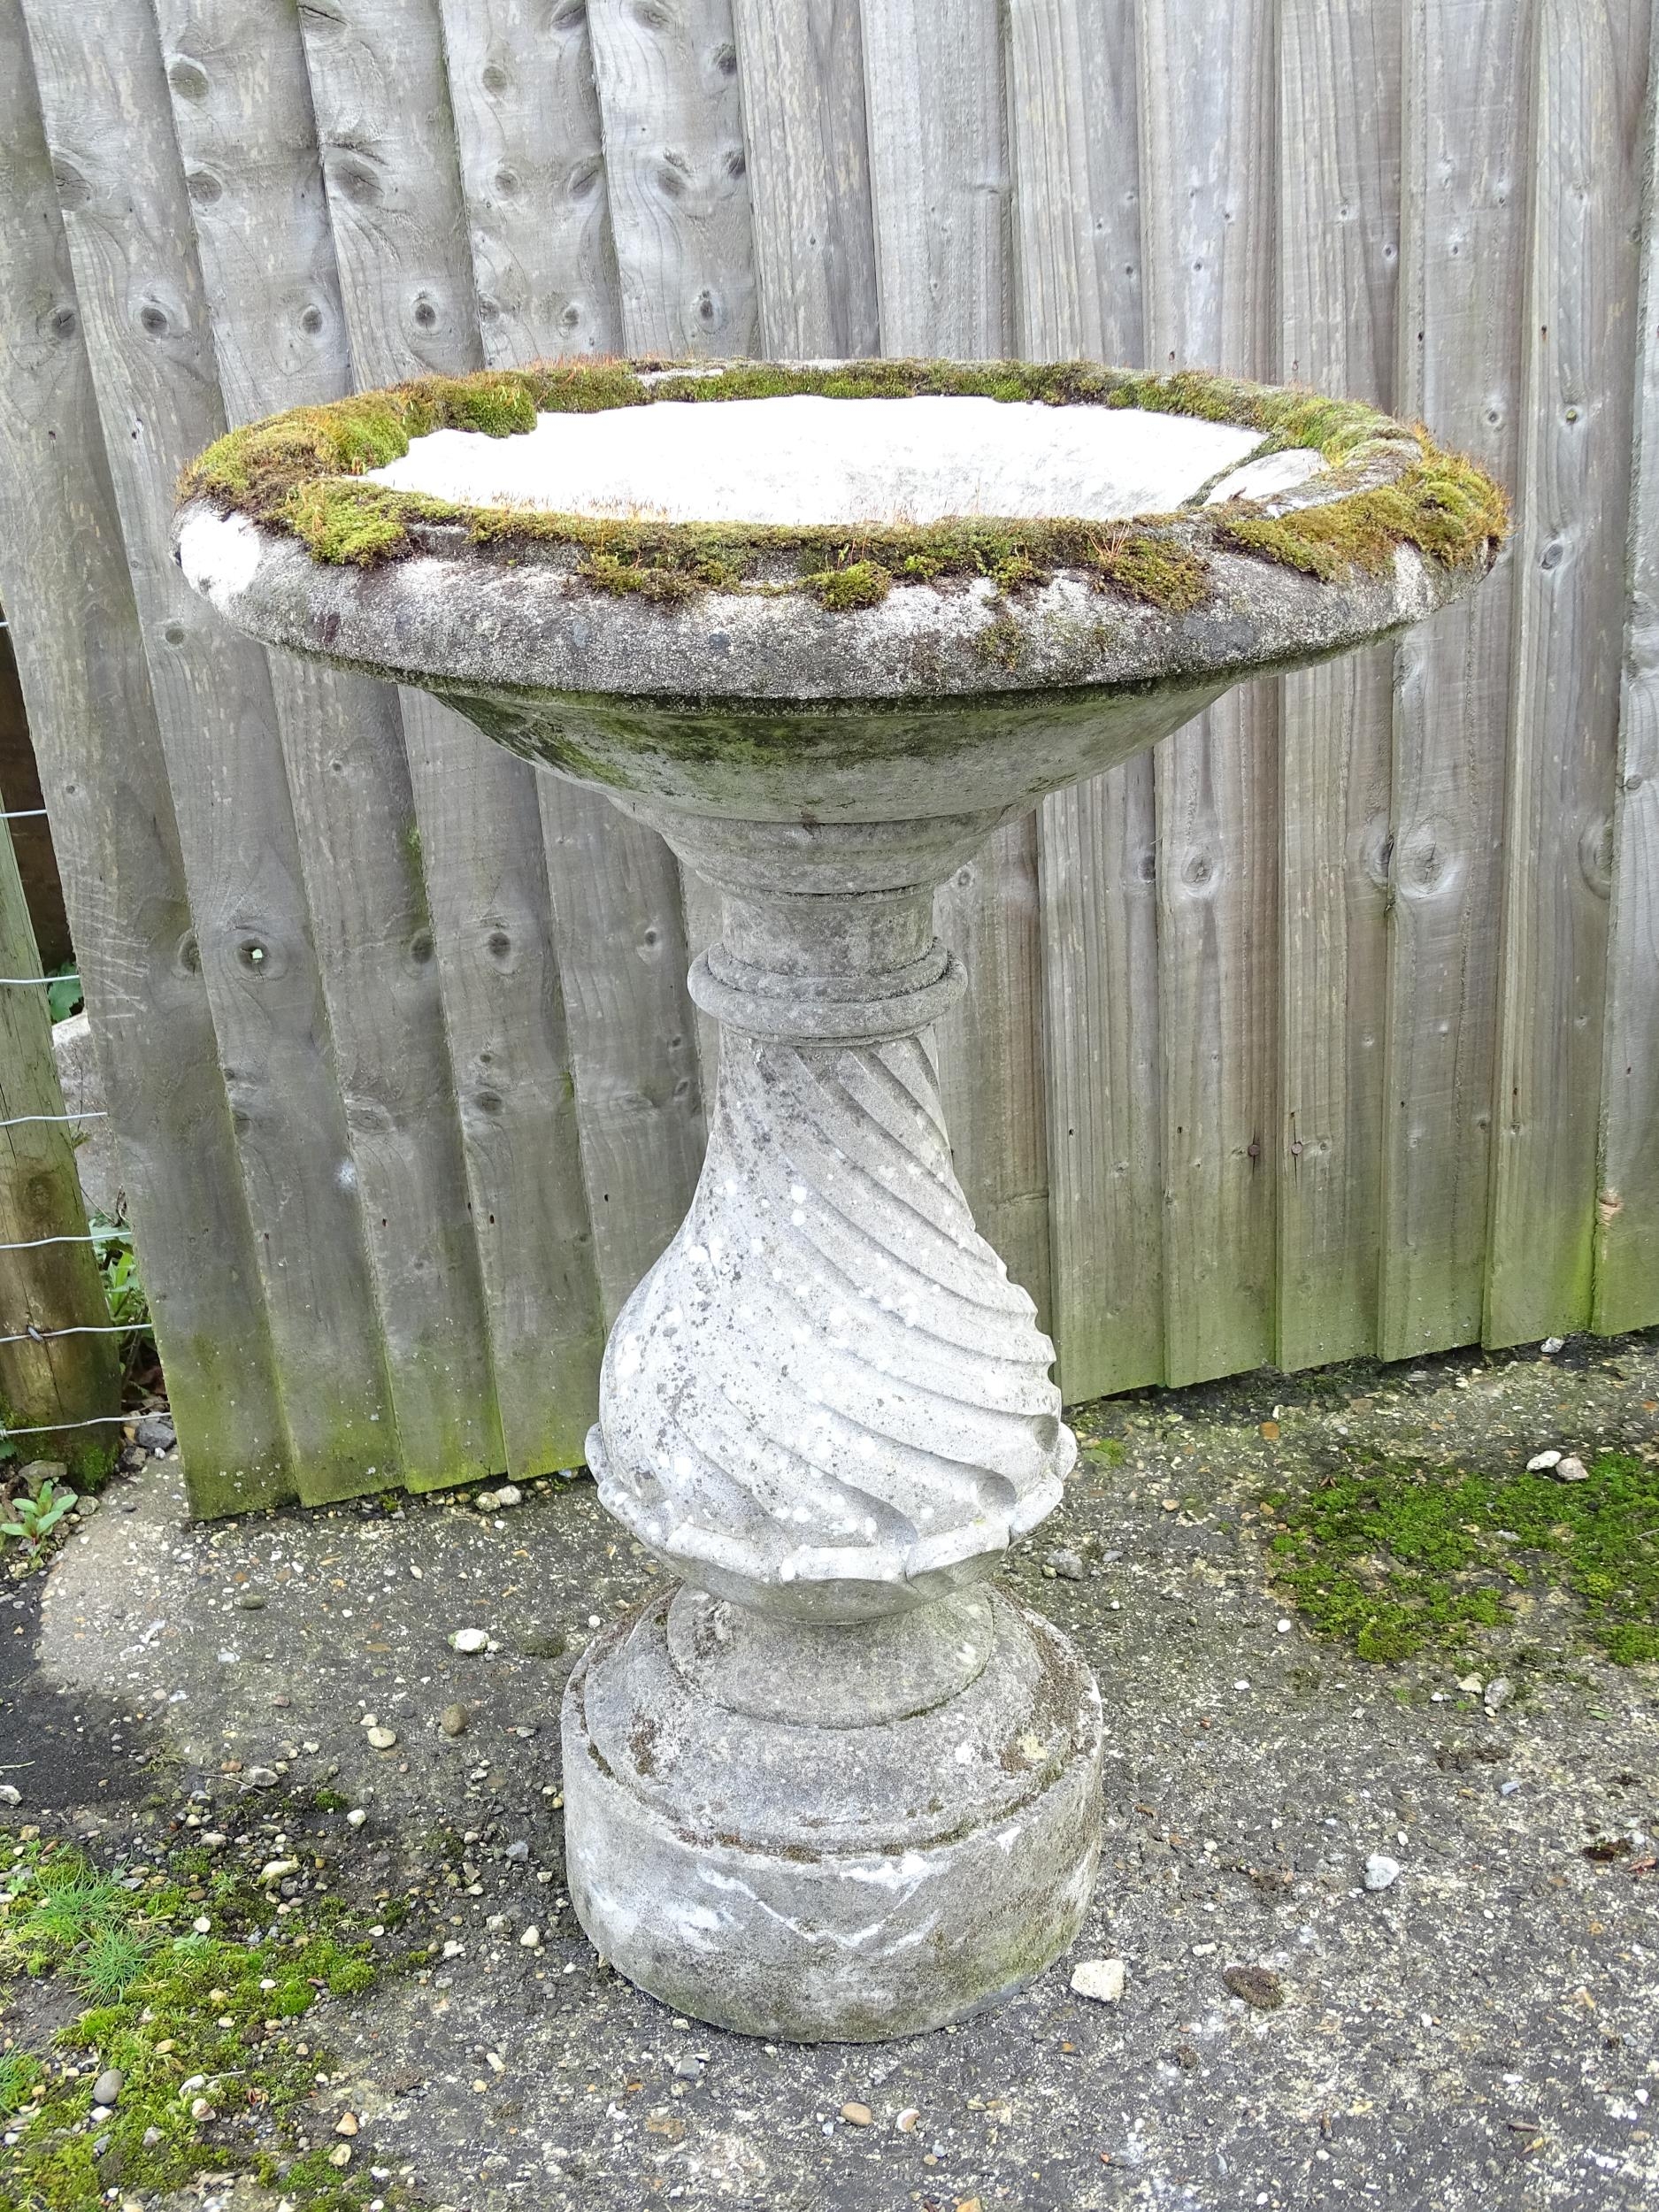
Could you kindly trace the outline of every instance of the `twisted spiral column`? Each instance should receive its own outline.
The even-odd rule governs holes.
[[[692,971],[693,995],[722,1025],[721,1065],[706,1163],[687,1222],[623,1310],[608,1347],[589,1456],[605,1505],[682,1579],[597,1638],[570,1676],[562,1726],[571,1901],[595,1942],[625,1973],[677,2008],[756,2035],[851,2039],[916,2032],[1024,1985],[1075,1938],[1098,1864],[1102,1715],[1094,1679],[1062,1636],[987,1581],[1007,1543],[1054,1507],[1074,1455],[1032,1302],[977,1231],[952,1168],[929,1033],[964,981],[932,931],[932,888],[995,825],[986,815],[949,822],[816,826],[693,819],[634,805],[724,892],[723,939]]]
[[[602,1412],[588,1447],[604,1505],[686,1580],[751,1608],[826,1619],[867,1617],[933,1600],[990,1571],[1007,1544],[1053,1509],[1075,1455],[1032,1300],[976,1229],[952,1166],[931,1043],[930,1023],[964,987],[959,967],[931,935],[931,886],[726,897],[726,938],[693,970],[693,994],[722,1024],[721,1066],[705,1166],[687,1221],[618,1317],[603,1363]]]

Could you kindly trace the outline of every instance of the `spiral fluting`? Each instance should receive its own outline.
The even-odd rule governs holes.
[[[677,1237],[623,1310],[604,1358],[601,1418],[588,1446],[604,1505],[687,1579],[749,1604],[849,1617],[928,1600],[986,1571],[1008,1542],[1053,1509],[1074,1454],[1033,1302],[977,1230],[953,1171],[931,1053],[918,1034],[858,1045],[780,1042],[727,1029],[709,1152],[692,1207]]]

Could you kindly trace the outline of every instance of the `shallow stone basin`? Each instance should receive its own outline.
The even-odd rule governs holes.
[[[601,1952],[675,2008],[755,2034],[809,2039],[896,2036],[955,2018],[1027,1982],[1073,1939],[1095,1878],[1104,1715],[1093,1678],[1054,1628],[986,1585],[1010,1544],[1056,1507],[1075,1456],[1032,1301],[976,1230],[950,1162],[930,1033],[965,980],[932,927],[934,889],[1003,818],[1157,741],[1238,680],[1342,651],[1430,614],[1486,572],[1504,526],[1502,496],[1478,472],[1368,409],[1209,378],[1150,379],[1081,365],[873,364],[637,369],[604,364],[401,388],[234,433],[191,472],[177,541],[184,572],[227,618],[271,643],[436,692],[512,750],[603,789],[722,891],[722,937],[693,967],[691,993],[722,1025],[720,1073],[703,1172],[686,1223],[624,1308],[608,1347],[588,1457],[604,1504],[681,1582],[585,1653],[565,1701],[564,1773],[571,1899]]]
[[[178,532],[185,572],[230,618],[268,641],[434,690],[511,749],[585,780],[698,811],[843,822],[1018,806],[1152,743],[1248,674],[1305,664],[1417,620],[1471,585],[1490,557],[1485,480],[1449,465],[1408,429],[1371,411],[1213,379],[1106,380],[1071,403],[925,389],[909,397],[746,396],[758,373],[737,368],[635,382],[625,411],[530,412],[522,435],[400,426],[404,450],[370,472],[324,478],[396,521],[396,540],[320,561],[274,503],[226,496],[228,471],[199,470]],[[1442,544],[1426,551],[1392,526],[1430,516],[1437,470],[1467,507]],[[862,389],[856,365],[794,380]],[[642,448],[664,471],[658,515],[640,503],[651,474]],[[1064,372],[1024,371],[1027,388],[1064,395]],[[697,424],[742,416],[745,434],[698,438]],[[1363,559],[1345,559],[1341,519],[1353,515]],[[885,388],[905,365],[872,365],[866,381]],[[837,443],[824,427],[839,414],[857,419]],[[954,380],[977,388],[995,372],[964,367]],[[953,381],[936,365],[911,380],[930,387]],[[870,418],[901,421],[884,441]],[[762,436],[769,410],[790,419]]]

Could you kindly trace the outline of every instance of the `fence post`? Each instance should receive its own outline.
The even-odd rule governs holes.
[[[73,1478],[96,1479],[107,1471],[120,1446],[120,1430],[114,1424],[78,1428],[71,1425],[119,1413],[121,1363],[116,1337],[104,1334],[53,1335],[51,1332],[107,1325],[110,1318],[75,1168],[72,1136],[54,1060],[47,991],[0,979],[0,1439],[13,1430],[45,1429],[15,1440],[22,1458],[66,1462]],[[0,820],[0,979],[39,976],[42,967],[7,825]]]

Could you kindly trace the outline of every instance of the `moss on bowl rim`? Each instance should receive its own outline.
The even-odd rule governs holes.
[[[746,594],[805,593],[837,611],[877,605],[895,586],[987,577],[1000,592],[1042,583],[1061,569],[1086,576],[1096,589],[1178,614],[1199,605],[1210,591],[1209,555],[1223,548],[1291,567],[1323,580],[1384,573],[1402,545],[1444,569],[1486,565],[1509,528],[1506,495],[1474,463],[1436,446],[1427,433],[1360,403],[1190,370],[1163,377],[1086,363],[867,361],[814,365],[593,360],[419,380],[283,413],[227,434],[185,470],[179,492],[298,540],[319,563],[372,567],[452,543],[457,533],[492,558],[564,557],[582,587],[671,603],[710,589]],[[588,412],[670,401],[709,403],[805,394],[852,399],[953,395],[1052,405],[1096,405],[1184,415],[1259,430],[1265,452],[1297,447],[1318,452],[1331,473],[1315,491],[1116,522],[978,517],[926,525],[779,526],[651,522],[457,503],[367,481],[367,472],[402,457],[413,440],[443,427],[501,438],[531,431],[540,412]]]

